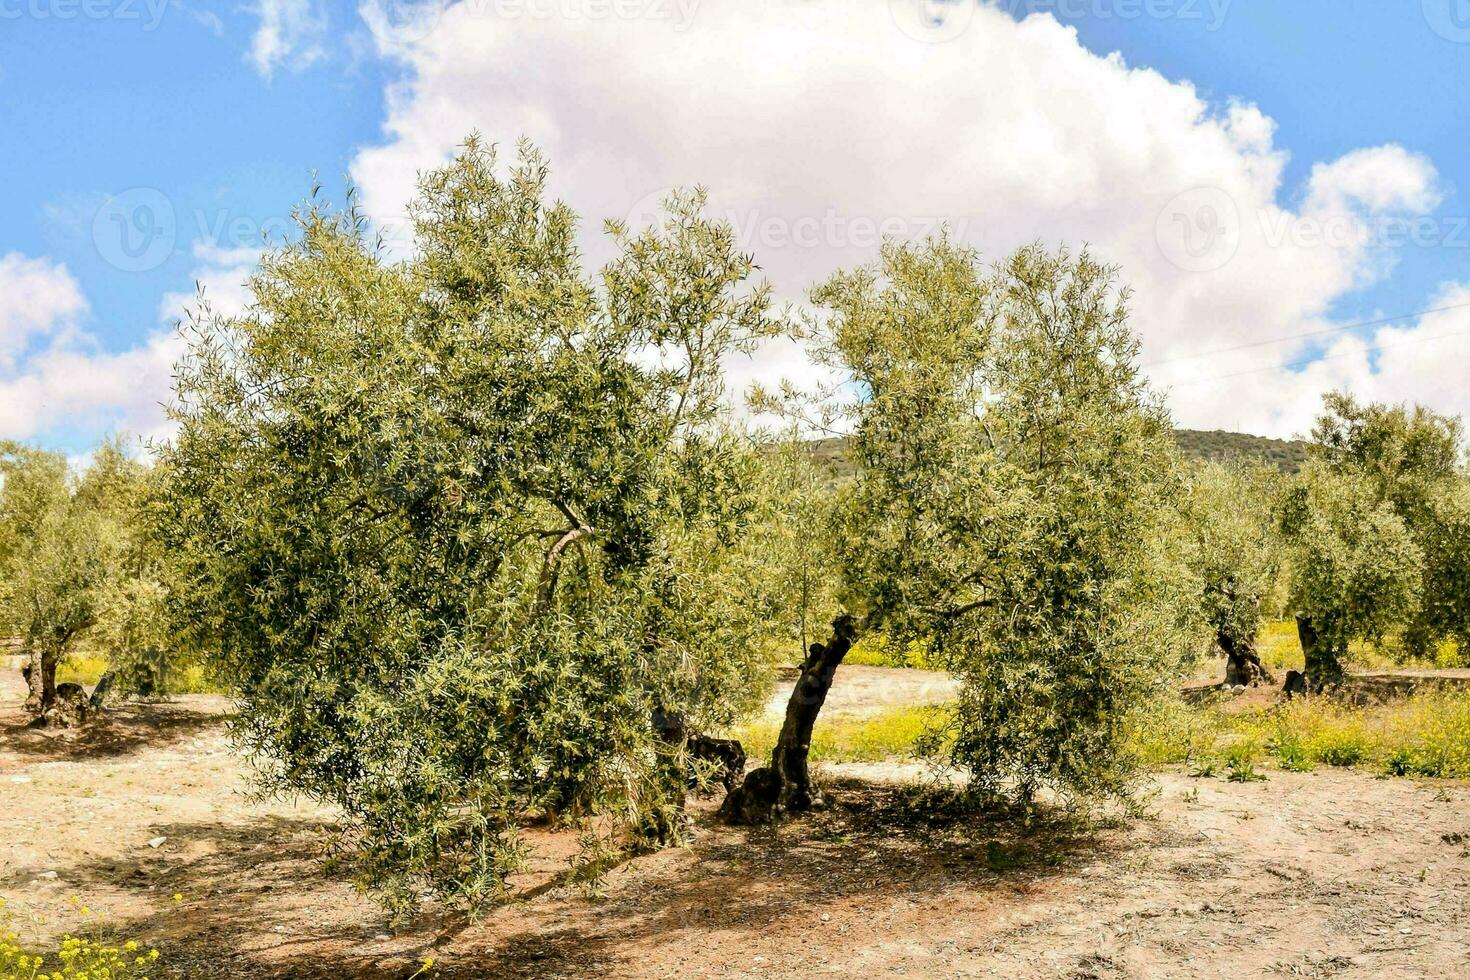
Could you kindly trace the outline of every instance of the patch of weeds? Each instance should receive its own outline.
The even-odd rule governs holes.
[[[1128,718],[1127,740],[1134,756],[1143,765],[1149,767],[1180,764],[1190,766],[1213,752],[1218,738],[1220,723],[1215,709],[1191,708],[1176,697],[1163,697],[1142,707]]]
[[[1278,726],[1271,747],[1282,769],[1297,772],[1309,772],[1315,769],[1310,753],[1298,732],[1288,726],[1279,724],[1278,719]]]
[[[1318,766],[1371,767],[1386,777],[1470,778],[1470,692],[1427,691],[1369,706],[1350,705],[1325,697],[1296,700],[1268,708],[1228,713],[1212,706],[1162,708],[1129,730],[1137,756],[1146,766],[1183,763],[1194,777],[1210,776],[1223,766],[1236,781],[1259,768],[1262,757],[1274,757],[1284,770],[1306,772]],[[1247,758],[1235,747],[1245,742],[1263,750]]]
[[[132,939],[113,943],[66,934],[54,949],[28,949],[21,946],[17,932],[10,925],[12,917],[6,908],[4,899],[0,899],[0,980],[120,980],[147,979],[149,974],[158,969],[159,951]],[[93,913],[74,896],[71,901],[84,919]]]
[[[1256,770],[1255,765],[1261,748],[1255,741],[1241,740],[1229,746],[1222,755],[1227,769],[1226,777],[1229,782],[1245,783],[1265,780],[1267,777]]]
[[[1363,739],[1353,732],[1336,731],[1325,733],[1319,740],[1315,753],[1320,760],[1327,765],[1337,767],[1351,767],[1360,763],[1368,756],[1368,747]]]

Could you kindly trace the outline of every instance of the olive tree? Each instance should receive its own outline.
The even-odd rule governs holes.
[[[765,692],[764,636],[773,617],[746,529],[760,519],[759,456],[722,421],[722,364],[778,329],[751,257],[738,252],[730,227],[702,218],[700,193],[675,194],[658,226],[637,233],[610,222],[618,256],[594,277],[581,267],[574,213],[545,197],[546,163],[528,146],[507,170],[491,148],[472,138],[451,165],[423,176],[412,211],[416,254],[396,263],[381,254],[354,205],[340,211],[313,202],[299,212],[300,239],[265,256],[250,285],[254,303],[242,317],[222,318],[202,308],[185,328],[190,350],[178,369],[175,442],[162,454],[188,621],[198,643],[211,645],[241,704],[236,734],[259,762],[267,786],[337,804],[359,881],[404,910],[427,892],[472,907],[498,894],[523,857],[516,830],[526,816],[598,817],[622,842],[677,837],[686,780],[686,733],[731,723]]]
[[[1374,500],[1389,507],[1400,519],[1422,556],[1419,587],[1420,600],[1411,619],[1402,624],[1402,639],[1409,654],[1425,655],[1444,639],[1459,638],[1462,650],[1470,649],[1470,613],[1463,562],[1466,527],[1461,503],[1467,478],[1463,427],[1459,418],[1439,415],[1424,407],[1361,403],[1347,394],[1333,392],[1324,397],[1324,408],[1313,430],[1313,454],[1324,467],[1340,477],[1361,482]]]
[[[842,476],[813,456],[813,443],[799,428],[787,427],[764,441],[760,482],[765,499],[761,521],[753,524],[747,533],[755,537],[751,543],[766,565],[760,582],[772,598],[772,613],[780,644],[776,657],[786,663],[803,660],[812,640],[838,612],[836,592],[839,582],[832,572],[833,525]]]
[[[88,643],[107,658],[107,668],[91,697],[92,706],[99,709],[113,692],[150,697],[167,695],[182,668],[199,664],[200,654],[183,642],[176,613],[172,560],[161,535],[164,525],[163,475],[157,468],[123,452],[120,446],[108,444],[97,452],[82,489],[84,495],[95,485],[98,504],[107,514],[117,537],[111,573],[99,584],[93,601],[94,623],[88,633]]]
[[[1271,516],[1277,481],[1275,471],[1260,465],[1206,462],[1193,468],[1178,517],[1185,565],[1197,579],[1201,617],[1214,643],[1226,657],[1225,686],[1276,683],[1255,649],[1262,618],[1262,602],[1281,571],[1281,545]]]
[[[1026,800],[1043,785],[1074,796],[1123,791],[1130,769],[1122,741],[1122,720],[1180,655],[1184,633],[1161,532],[1177,470],[1167,415],[1138,376],[1136,348],[1113,272],[1088,256],[1028,247],[989,271],[970,250],[941,237],[918,244],[886,243],[878,265],[839,273],[813,291],[806,331],[817,359],[839,375],[833,392],[847,401],[804,407],[793,389],[761,398],[764,404],[850,428],[855,477],[842,490],[832,548],[842,607],[829,638],[808,648],[770,764],[753,772],[723,807],[730,819],[754,822],[811,806],[819,797],[806,767],[811,735],[835,671],[860,635],[879,630],[901,643],[919,642],[963,681],[951,728],[940,739],[981,797],[1010,792]]]
[[[1417,631],[1411,634],[1410,642],[1427,646],[1430,638],[1443,637],[1456,641],[1460,663],[1470,662],[1470,474],[1465,474],[1438,487],[1432,499],[1433,519],[1421,537],[1425,560],[1425,591]]]
[[[127,499],[136,478],[135,464],[116,441],[104,443],[96,452],[92,464],[79,477],[69,471],[65,456],[15,444],[0,445],[0,623],[8,634],[19,637],[27,658],[28,710],[47,722],[73,720],[81,694],[74,692],[66,705],[58,703],[57,670],[78,642],[97,622],[104,592],[116,578],[133,529]]]
[[[1310,461],[1285,494],[1281,507],[1281,525],[1290,543],[1292,598],[1304,659],[1304,675],[1308,689],[1320,689],[1342,681],[1349,643],[1356,639],[1380,640],[1414,620],[1421,607],[1421,585],[1424,556],[1402,518],[1366,479],[1335,472],[1320,461]]]

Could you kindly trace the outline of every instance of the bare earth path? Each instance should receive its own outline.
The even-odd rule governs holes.
[[[713,823],[704,805],[692,847],[639,858],[612,871],[599,898],[560,885],[558,876],[575,844],[565,835],[532,829],[539,856],[532,871],[514,882],[521,898],[475,925],[430,915],[392,933],[382,912],[316,863],[329,810],[245,801],[241,763],[227,750],[220,699],[186,698],[177,704],[119,711],[105,729],[67,743],[21,728],[17,689],[9,677],[0,683],[0,888],[29,938],[82,928],[122,932],[154,942],[183,977],[406,977],[429,954],[442,977],[767,977],[854,976],[971,977],[1470,976],[1470,784],[1378,779],[1351,771],[1277,772],[1252,785],[1163,773],[1148,817],[1090,828],[951,816],[919,822],[908,804],[915,789],[836,780],[832,809],[775,830],[735,831]],[[867,674],[851,672],[849,708],[870,711],[883,700],[857,688],[897,689],[926,679]],[[75,894],[93,910],[83,918],[68,900]]]

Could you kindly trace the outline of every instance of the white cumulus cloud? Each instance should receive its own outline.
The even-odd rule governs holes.
[[[1430,161],[1400,146],[1368,147],[1316,164],[1305,187],[1284,186],[1285,156],[1267,109],[1241,101],[1210,103],[1191,84],[1084,49],[1074,32],[1046,14],[1017,21],[997,7],[948,5],[953,30],[897,0],[704,0],[700,4],[460,1],[391,26],[376,1],[361,8],[382,51],[405,62],[408,76],[389,90],[383,141],[360,152],[351,169],[376,220],[398,228],[417,173],[444,161],[472,129],[508,148],[522,135],[540,145],[553,161],[555,190],[584,215],[590,262],[608,254],[597,230],[605,216],[647,220],[657,199],[673,186],[707,185],[713,212],[730,219],[780,293],[793,298],[838,266],[872,260],[881,235],[922,236],[943,221],[993,259],[1032,239],[1082,246],[1122,268],[1152,376],[1168,390],[1179,423],[1283,435],[1306,429],[1325,386],[1339,384],[1364,392],[1453,392],[1451,364],[1429,357],[1418,368],[1435,374],[1412,390],[1387,381],[1392,355],[1337,356],[1308,371],[1295,364],[1321,340],[1278,341],[1335,326],[1326,316],[1335,300],[1392,270],[1392,251],[1379,233],[1387,221],[1426,214],[1440,202],[1438,175]],[[788,346],[741,367],[737,380],[806,370]],[[1394,338],[1417,344],[1435,325],[1427,320],[1397,329]],[[1343,337],[1326,353],[1339,354],[1358,339]]]
[[[138,343],[120,351],[107,350],[83,325],[89,307],[78,285],[63,265],[13,254],[0,258],[0,438],[43,441],[91,441],[108,432],[127,432],[143,439],[164,439],[173,431],[163,409],[172,389],[173,368],[184,347],[172,324],[197,305],[198,291],[165,294],[159,305],[159,324]],[[194,246],[196,287],[202,288],[213,312],[226,317],[241,313],[250,300],[245,282],[258,261],[260,249],[220,247],[201,241]]]
[[[313,0],[259,0],[252,9],[259,20],[247,57],[260,75],[269,79],[278,67],[284,65],[294,71],[298,71],[323,57],[325,52],[321,42],[327,23],[326,15]]]
[[[31,258],[12,251],[0,257],[0,370],[12,366],[21,358],[34,338],[45,338],[72,329],[88,310],[88,305],[76,280],[63,265],[41,258]]]

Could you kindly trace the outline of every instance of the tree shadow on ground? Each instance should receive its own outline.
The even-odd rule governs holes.
[[[129,702],[108,709],[84,725],[70,729],[37,728],[28,714],[18,707],[0,709],[0,751],[20,757],[26,762],[101,759],[128,755],[146,747],[158,747],[185,740],[221,727],[231,716],[222,707],[211,705],[206,709],[192,703],[166,702]]]
[[[497,914],[444,947],[466,971],[454,976],[582,977],[601,965],[615,964],[632,972],[641,950],[661,945],[698,949],[704,937],[718,934],[745,950],[776,932],[818,931],[822,911],[846,903],[881,904],[900,897],[917,902],[941,900],[954,890],[1027,892],[1042,881],[1130,846],[1116,821],[1090,825],[1058,815],[1035,815],[1029,822],[1015,812],[976,813],[954,794],[844,780],[828,783],[831,807],[769,828],[727,828],[705,813],[697,838],[671,875],[641,875],[611,886],[603,898],[569,914],[564,901],[514,914],[515,933],[497,927],[510,917]]]
[[[237,825],[203,823],[158,825],[176,854],[145,853],[128,860],[69,870],[65,879],[71,888],[107,887],[148,892],[156,911],[119,922],[116,937],[148,936],[157,943],[172,974],[180,977],[406,978],[430,955],[436,959],[433,978],[555,978],[634,973],[651,950],[696,949],[713,934],[736,947],[784,932],[812,929],[824,909],[894,901],[939,901],[956,890],[1025,893],[1042,881],[1130,846],[1116,823],[1086,825],[1062,817],[970,812],[952,795],[856,782],[832,783],[829,808],[771,828],[729,828],[717,822],[709,805],[701,809],[692,846],[637,858],[610,871],[597,897],[563,884],[564,855],[541,862],[538,872],[516,879],[513,898],[476,923],[428,911],[390,936],[385,912],[355,894],[347,882],[325,875],[319,859],[327,836],[320,822],[274,818]],[[188,898],[175,908],[166,900],[175,890]]]

